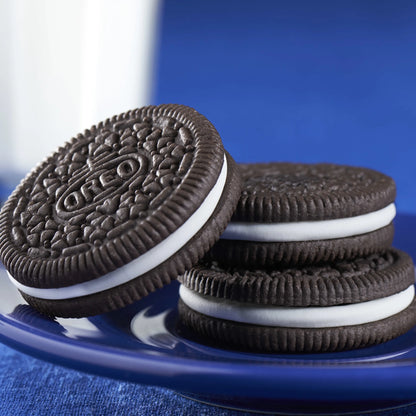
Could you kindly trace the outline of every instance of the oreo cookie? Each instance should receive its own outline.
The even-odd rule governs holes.
[[[396,194],[396,187],[392,178],[371,169],[331,164],[259,163],[240,165],[243,178],[243,190],[236,210],[230,223],[211,253],[212,258],[226,265],[253,267],[276,267],[334,262],[365,256],[384,250],[391,246],[394,232],[392,221],[396,212],[394,202]]]
[[[292,353],[326,352],[365,347],[387,341],[406,332],[416,324],[416,302],[414,298],[414,267],[411,258],[405,253],[393,248],[381,254],[375,254],[351,261],[322,266],[314,266],[267,272],[263,270],[248,271],[236,268],[222,268],[212,262],[189,270],[181,278],[179,309],[181,322],[206,342],[221,346],[259,352]]]
[[[237,165],[224,149],[219,134],[208,120],[191,108],[178,105],[148,106],[124,113],[100,123],[69,141],[28,174],[6,202],[0,213],[0,256],[10,275],[12,281],[29,303],[43,313],[52,316],[75,317],[98,314],[125,306],[170,282],[198,262],[220,236],[230,219],[240,195],[240,178]]]

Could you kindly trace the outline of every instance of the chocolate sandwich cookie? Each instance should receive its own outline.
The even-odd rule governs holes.
[[[210,122],[193,109],[177,104],[145,107],[124,113],[100,123],[69,141],[33,170],[19,185],[5,204],[0,215],[0,256],[12,280],[29,304],[45,314],[53,316],[77,317],[96,314],[125,306],[170,282],[201,259],[223,232],[234,210],[241,191],[238,167],[223,147],[220,137]]]
[[[337,351],[364,347],[387,341],[406,332],[416,324],[416,302],[414,298],[414,268],[411,258],[405,253],[393,248],[382,254],[377,254],[347,262],[340,262],[332,265],[296,268],[267,272],[263,270],[249,271],[233,268],[224,269],[211,263],[195,267],[181,276],[179,311],[181,322],[204,339],[219,346],[261,352],[303,353]]]
[[[391,246],[394,232],[392,221],[395,215],[395,207],[394,203],[396,192],[395,182],[389,177],[371,169],[329,164],[266,163],[268,164],[240,164],[243,180],[243,190],[235,213],[220,240],[214,247],[211,253],[212,257],[224,264],[249,267],[269,267],[324,263],[364,256],[383,250]]]

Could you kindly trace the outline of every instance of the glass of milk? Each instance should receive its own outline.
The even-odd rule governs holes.
[[[0,0],[0,24],[3,29],[0,44],[0,170],[4,182],[10,181],[11,173],[22,176],[62,143],[94,124],[108,117],[149,103],[152,84],[153,56],[160,4],[160,0],[119,0]]]

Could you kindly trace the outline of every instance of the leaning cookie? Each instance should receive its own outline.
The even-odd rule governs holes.
[[[232,215],[241,192],[238,168],[223,147],[220,137],[209,121],[190,107],[176,105],[147,106],[119,115],[100,123],[68,142],[32,171],[16,189],[5,204],[0,215],[0,256],[14,283],[28,302],[42,312],[52,316],[77,317],[96,314],[120,308],[137,300],[168,283],[200,260],[223,232]]]
[[[274,267],[279,266],[323,263],[355,258],[381,251],[391,246],[394,232],[392,221],[395,215],[395,207],[394,203],[396,192],[395,183],[390,177],[370,169],[330,164],[269,163],[267,164],[244,164],[240,165],[244,183],[241,198],[231,222],[211,252],[212,258],[228,265],[239,265],[247,267]]]
[[[309,267],[270,272],[229,269],[225,270],[214,264],[198,266],[181,276],[179,312],[181,322],[206,341],[218,346],[261,352],[296,353],[338,351],[364,347],[387,341],[406,332],[416,324],[416,302],[414,298],[414,267],[411,259],[406,253],[392,249],[382,254],[376,254],[353,261],[318,267]]]

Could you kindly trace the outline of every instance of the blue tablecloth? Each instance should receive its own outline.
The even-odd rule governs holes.
[[[34,416],[57,415],[98,415],[102,416],[141,415],[197,415],[201,416],[244,415],[244,413],[224,410],[201,404],[187,399],[169,390],[113,380],[90,375],[44,362],[21,353],[0,344],[0,415],[7,416],[29,415]]]
[[[44,362],[21,353],[0,344],[0,415],[8,416],[31,415],[29,416],[64,415],[131,416],[135,415],[146,416],[156,415],[175,416],[179,415],[218,416],[247,416],[251,413],[228,410],[202,404],[182,397],[174,392],[165,389],[118,381],[90,375]],[[398,409],[372,413],[375,416],[411,416],[416,414],[416,404]]]

